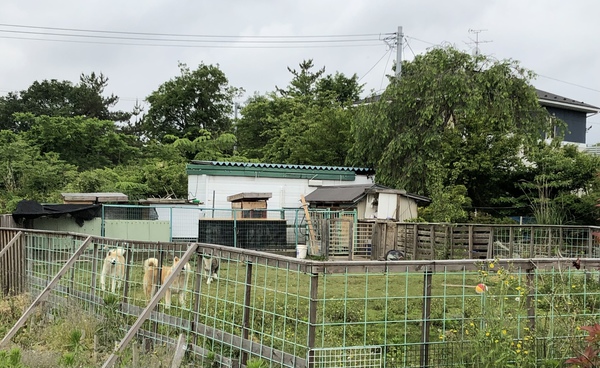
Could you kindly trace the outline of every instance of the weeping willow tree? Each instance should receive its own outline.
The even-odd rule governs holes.
[[[490,205],[491,199],[507,195],[509,190],[514,190],[514,173],[521,172],[524,164],[523,155],[542,140],[547,132],[552,132],[554,123],[546,111],[539,105],[535,89],[530,83],[534,73],[519,66],[518,62],[512,60],[496,61],[481,55],[473,56],[451,47],[434,48],[425,54],[417,56],[412,62],[403,62],[401,78],[391,78],[391,82],[378,101],[355,108],[352,129],[353,144],[348,164],[375,167],[377,182],[393,187],[441,199],[444,193],[464,186],[467,190],[467,196],[475,206]]]

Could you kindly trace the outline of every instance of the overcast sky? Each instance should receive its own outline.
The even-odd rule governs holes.
[[[338,71],[348,76],[357,74],[367,93],[384,89],[397,54],[387,38],[402,26],[404,37],[402,58],[409,61],[436,45],[450,44],[462,50],[473,52],[478,42],[480,52],[498,59],[512,59],[539,75],[533,86],[543,90],[600,107],[600,0],[557,1],[553,0],[440,1],[316,0],[293,1],[281,0],[212,1],[120,0],[57,0],[53,1],[25,0],[3,0],[0,9],[0,94],[27,89],[34,81],[48,79],[67,80],[77,83],[81,73],[101,72],[110,79],[107,91],[120,97],[119,109],[130,110],[137,99],[141,102],[161,84],[179,74],[178,61],[194,69],[201,63],[218,64],[233,86],[245,88],[247,96],[257,92],[262,94],[287,85],[292,77],[286,67],[297,68],[301,61],[312,58],[316,67],[325,67],[328,74]],[[600,143],[600,114],[588,118],[587,144]]]

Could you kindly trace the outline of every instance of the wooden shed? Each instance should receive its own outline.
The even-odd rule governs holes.
[[[236,218],[267,218],[267,214],[266,212],[268,199],[272,197],[272,193],[244,192],[236,194],[227,197],[227,201],[232,203],[231,204],[232,209],[242,211],[235,211]]]

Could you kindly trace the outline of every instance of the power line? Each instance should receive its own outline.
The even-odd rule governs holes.
[[[381,33],[365,34],[328,35],[289,36],[254,36],[232,35],[219,35],[197,34],[158,33],[121,31],[103,30],[80,29],[74,28],[45,27],[39,26],[5,24],[0,23],[0,27],[8,27],[32,29],[40,29],[60,31],[82,32],[95,33],[118,34],[137,35],[154,36],[177,37],[195,37],[218,38],[254,38],[258,39],[279,38],[283,39],[304,38],[315,38],[338,37],[368,37],[381,36]]]
[[[390,51],[390,54],[388,56],[388,60],[386,62],[386,66],[385,66],[381,81],[380,88],[381,90],[383,85],[384,80],[386,73],[385,75],[385,70],[386,70],[389,63],[390,58],[392,53]]]
[[[194,48],[213,48],[236,49],[275,49],[298,48],[329,48],[352,47],[377,47],[381,44],[344,44],[338,45],[334,44],[322,45],[259,45],[246,46],[242,45],[221,45],[211,44],[207,45],[191,44],[164,44],[142,43],[120,42],[112,42],[72,40],[46,38],[24,37],[4,36],[0,36],[0,38],[7,39],[12,39],[36,41],[43,41],[60,42],[86,44],[112,45],[133,46],[169,47]]]
[[[138,37],[116,36],[95,35],[81,34],[67,34],[51,32],[22,31],[6,30],[0,30],[0,33],[7,33],[14,34],[54,36],[81,38],[99,39],[122,40],[147,41],[174,42],[214,43],[241,43],[264,44],[272,44],[283,43],[287,44],[292,43],[339,43],[354,42],[379,41],[379,39],[350,39],[308,40],[291,40],[287,39],[283,40],[263,40],[231,39],[218,40],[212,39],[170,39],[158,38]]]
[[[538,74],[538,76],[556,81],[567,84],[582,88],[596,92],[600,92],[600,90],[589,87],[588,87],[573,83],[564,81],[559,79],[546,76]]]
[[[376,63],[357,81],[359,82],[368,74],[375,68],[388,53],[391,53],[392,49],[388,49]]]

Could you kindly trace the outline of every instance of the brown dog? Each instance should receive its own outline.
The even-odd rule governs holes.
[[[158,267],[158,260],[155,258],[150,258],[144,261],[144,275],[143,284],[145,295],[147,300],[150,300],[155,293],[158,285],[159,275],[160,273],[160,284],[163,285],[180,259],[179,257],[174,257],[173,266],[162,266],[162,273]],[[165,296],[165,307],[170,309],[171,303],[172,293],[178,294],[180,306],[185,306],[185,294],[189,277],[190,266],[188,262],[176,277],[169,289],[167,289]]]

